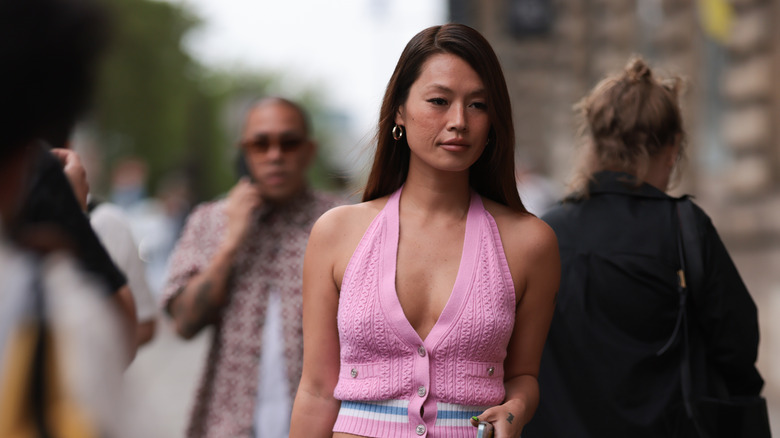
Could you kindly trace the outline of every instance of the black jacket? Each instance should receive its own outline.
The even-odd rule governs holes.
[[[676,271],[681,267],[678,249],[678,219],[675,204],[678,200],[647,184],[637,185],[629,174],[600,171],[589,186],[589,198],[567,200],[542,217],[556,232],[561,253],[562,277],[556,308],[541,363],[540,378],[541,403],[534,418],[524,430],[523,437],[671,437],[668,413],[681,403],[680,364],[682,342],[678,340],[663,354],[657,354],[672,336],[679,311],[679,300]],[[689,301],[689,312],[696,350],[700,352],[696,367],[703,370],[704,357],[721,374],[731,395],[757,395],[764,384],[755,366],[758,344],[758,327],[756,307],[709,218],[700,208],[695,207],[696,228],[701,241],[705,280],[700,294]],[[694,372],[696,392],[703,393],[707,384],[702,374]]]

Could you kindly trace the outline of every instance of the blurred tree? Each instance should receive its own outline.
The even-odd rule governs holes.
[[[96,98],[94,120],[98,138],[104,149],[108,170],[121,158],[131,156],[143,158],[149,165],[149,185],[153,188],[164,174],[183,165],[186,172],[202,167],[203,162],[210,162],[214,171],[201,174],[196,180],[202,186],[194,188],[199,196],[209,196],[223,183],[222,160],[208,152],[220,141],[221,135],[218,123],[219,102],[202,88],[203,69],[184,50],[181,43],[187,33],[199,24],[199,20],[185,9],[171,3],[143,0],[109,0],[109,4],[114,10],[114,39],[111,52],[107,58]]]
[[[150,0],[106,0],[114,10],[114,42],[106,61],[96,97],[92,126],[104,152],[106,170],[110,171],[119,160],[129,156],[141,158],[148,163],[149,177],[147,188],[151,193],[160,181],[170,172],[183,172],[189,181],[196,201],[212,198],[230,187],[235,179],[233,163],[236,151],[228,145],[235,144],[242,103],[264,95],[277,93],[287,75],[246,71],[214,71],[203,66],[189,55],[183,45],[186,35],[200,24],[200,19],[188,11],[184,5]],[[286,96],[300,101],[311,112],[316,135],[321,142],[320,154],[312,172],[315,185],[322,188],[334,187],[334,172],[325,157],[330,139],[327,121],[331,112],[322,104],[323,98],[309,90]],[[107,194],[109,180],[105,179],[97,191]]]

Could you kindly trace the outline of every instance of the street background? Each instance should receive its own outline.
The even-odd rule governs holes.
[[[94,112],[78,133],[75,143],[86,160],[94,193],[123,207],[130,217],[152,288],[157,294],[164,281],[167,258],[186,215],[195,204],[222,195],[235,181],[234,157],[239,117],[249,101],[268,94],[282,94],[299,101],[313,114],[314,133],[321,145],[311,178],[315,187],[351,194],[363,184],[382,92],[404,45],[419,29],[453,20],[478,28],[494,46],[503,66],[512,98],[517,137],[518,182],[522,198],[534,213],[542,213],[551,201],[563,195],[573,162],[578,125],[571,107],[604,75],[621,69],[632,54],[641,54],[660,74],[679,75],[686,84],[683,105],[689,150],[686,172],[675,193],[691,193],[712,218],[758,306],[761,328],[759,369],[764,377],[773,429],[780,428],[780,122],[780,36],[780,0],[444,0],[289,0],[282,2],[250,0],[105,0],[115,11],[118,33],[104,70]],[[141,350],[126,375],[127,412],[143,437],[181,437],[209,341],[209,330],[187,343],[174,337],[164,316],[159,316],[157,337]]]

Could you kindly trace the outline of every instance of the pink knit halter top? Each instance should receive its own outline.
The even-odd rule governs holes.
[[[504,400],[503,365],[515,318],[515,291],[495,221],[484,208],[480,196],[472,191],[459,270],[451,295],[439,318],[426,338],[422,340],[406,318],[395,289],[399,226],[399,204],[402,188],[391,195],[385,207],[372,222],[355,251],[345,271],[338,305],[338,326],[340,342],[340,375],[334,394],[343,404],[333,431],[369,436],[389,436],[474,437],[475,429],[468,424],[468,418],[489,406],[499,404]]]

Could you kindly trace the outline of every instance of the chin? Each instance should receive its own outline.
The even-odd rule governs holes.
[[[471,167],[477,161],[475,160],[471,161],[465,162],[455,162],[445,163],[437,168],[442,171],[453,172],[468,172]]]
[[[292,199],[298,194],[298,190],[293,189],[289,188],[276,188],[272,189],[267,189],[262,191],[262,196],[265,201],[272,203],[284,203]]]

